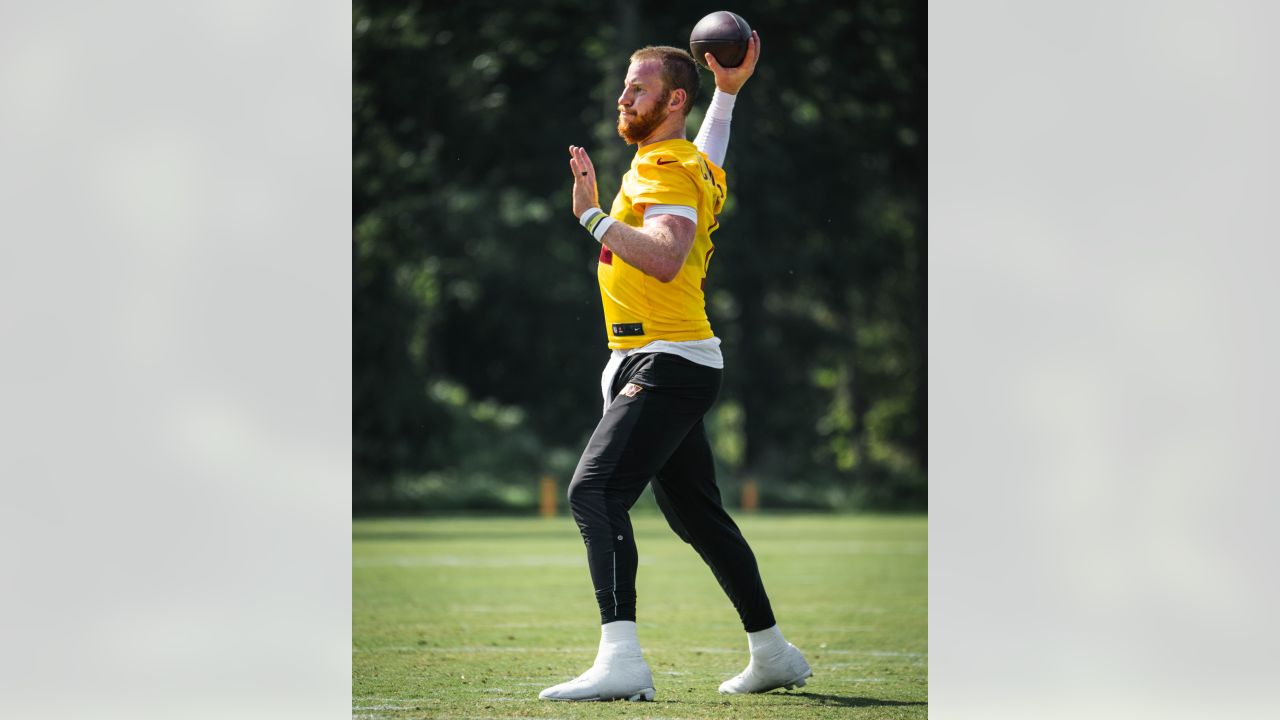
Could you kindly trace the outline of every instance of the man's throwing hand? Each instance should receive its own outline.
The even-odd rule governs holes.
[[[732,68],[722,67],[711,53],[705,53],[704,59],[714,75],[717,89],[724,93],[735,95],[753,74],[760,55],[760,39],[758,34],[754,29],[748,43],[748,49],[743,61],[739,66]]]
[[[573,174],[574,182],[572,197],[574,218],[581,217],[582,213],[593,207],[599,207],[595,169],[585,149],[577,146],[569,146],[570,160],[570,168]]]

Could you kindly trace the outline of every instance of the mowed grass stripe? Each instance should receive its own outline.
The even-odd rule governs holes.
[[[537,690],[579,674],[592,662],[599,635],[596,610],[580,537],[570,518],[460,518],[359,520],[353,521],[353,717],[384,718],[456,717],[605,718],[927,718],[927,520],[921,516],[762,515],[737,518],[754,549],[784,633],[806,653],[816,675],[804,690],[743,697],[718,695],[718,683],[740,671],[747,661],[746,642],[733,608],[697,555],[670,531],[660,516],[638,515],[633,522],[642,560],[638,580],[640,637],[658,685],[654,703],[550,703],[537,700]]]

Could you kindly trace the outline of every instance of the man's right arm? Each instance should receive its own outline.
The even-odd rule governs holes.
[[[753,73],[760,56],[760,42],[758,34],[753,30],[744,61],[736,68],[722,68],[711,53],[706,53],[704,59],[715,75],[716,87],[712,100],[694,143],[717,166],[723,167],[729,139],[732,111],[737,94]]]
[[[723,167],[729,139],[733,107],[736,96],[722,92],[717,88],[694,143],[697,148],[708,156],[711,162],[718,166]]]

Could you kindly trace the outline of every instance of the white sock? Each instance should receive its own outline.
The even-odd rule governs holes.
[[[753,658],[769,658],[787,647],[787,642],[776,624],[764,630],[748,633],[748,638],[750,653]]]
[[[616,621],[601,625],[601,638],[598,653],[599,658],[614,655],[623,655],[640,654],[641,650],[638,639],[636,621]]]

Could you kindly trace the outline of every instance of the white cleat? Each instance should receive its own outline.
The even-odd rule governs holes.
[[[786,646],[779,654],[766,658],[753,657],[744,671],[733,678],[722,683],[718,690],[722,694],[762,693],[781,688],[790,689],[806,686],[806,678],[813,676],[811,669],[801,652],[788,642]]]
[[[624,699],[630,701],[652,701],[655,696],[654,682],[649,667],[640,655],[613,657],[606,661],[599,661],[586,672],[574,679],[546,689],[539,694],[539,699],[561,701],[607,701]]]

